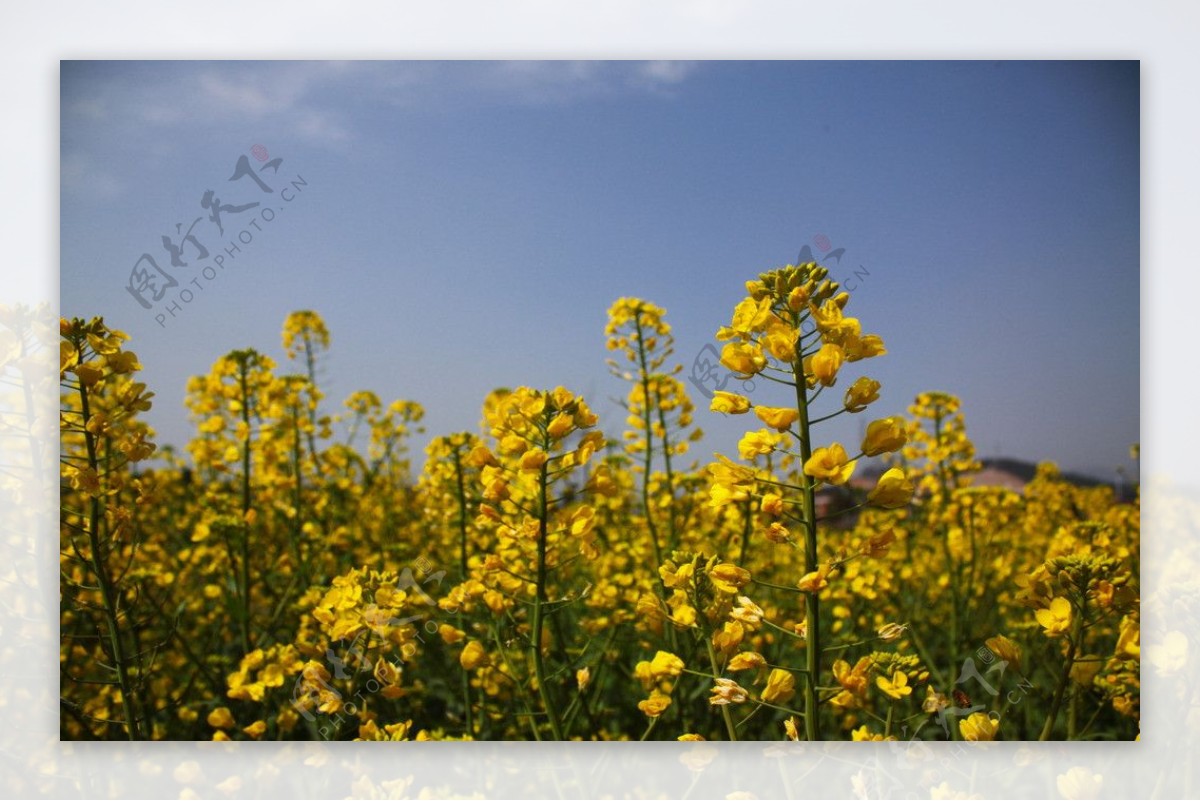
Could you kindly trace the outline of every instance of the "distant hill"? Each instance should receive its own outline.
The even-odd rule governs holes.
[[[980,470],[972,476],[974,486],[996,486],[1005,487],[1019,492],[1033,479],[1037,471],[1037,463],[1009,457],[985,457],[978,460],[982,466]],[[1064,480],[1081,487],[1113,486],[1119,500],[1128,500],[1134,497],[1134,487],[1126,482],[1105,481],[1090,475],[1064,470],[1061,475]],[[874,482],[883,471],[883,466],[872,465],[855,476],[851,483],[857,487],[869,488],[874,486]]]

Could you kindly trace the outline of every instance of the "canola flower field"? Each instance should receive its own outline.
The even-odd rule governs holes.
[[[408,444],[424,417],[421,405],[358,391],[335,407],[315,379],[331,335],[315,311],[294,312],[283,324],[283,366],[254,349],[232,351],[186,387],[195,436],[183,453],[158,447],[142,415],[153,401],[128,337],[97,318],[61,320],[60,728],[63,739],[281,740],[990,740],[1135,739],[1139,733],[1139,499],[1121,501],[1110,487],[1079,487],[1046,463],[1022,492],[971,485],[978,464],[958,399],[933,390],[916,397],[906,415],[871,420],[860,443],[823,440],[821,424],[839,415],[867,415],[883,388],[863,370],[886,346],[846,312],[849,296],[812,263],[784,267],[750,280],[729,324],[717,330],[722,365],[738,377],[765,381],[761,403],[724,391],[698,412],[680,378],[665,310],[643,300],[622,297],[609,310],[610,367],[630,388],[613,420],[566,387],[498,389],[482,399],[482,419],[431,439],[418,473]],[[703,416],[722,414],[747,422],[736,454],[697,459]],[[851,480],[873,456],[887,463],[871,487]],[[610,442],[600,427],[621,422],[624,434]]]

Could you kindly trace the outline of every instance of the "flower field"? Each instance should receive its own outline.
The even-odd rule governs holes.
[[[724,369],[762,384],[755,398],[718,390],[699,407],[682,380],[666,311],[647,301],[622,297],[608,311],[609,368],[629,385],[621,408],[556,387],[498,389],[481,399],[481,420],[463,420],[458,432],[435,432],[422,458],[409,447],[425,416],[420,404],[359,391],[342,400],[325,397],[316,376],[331,335],[315,311],[295,312],[284,323],[282,364],[253,349],[232,351],[187,385],[187,408],[196,430],[184,453],[158,446],[142,417],[154,395],[138,376],[137,344],[99,319],[61,321],[60,731],[63,739],[280,740],[1131,740],[1139,736],[1139,501],[1117,498],[1111,486],[1081,487],[1044,463],[1022,492],[971,483],[980,468],[958,398],[934,390],[915,397],[905,416],[874,418],[870,409],[886,390],[868,374],[872,358],[906,359],[849,313],[849,295],[812,263],[775,269],[748,282],[727,326],[714,327]],[[746,421],[738,452],[702,459],[704,418],[719,414]],[[846,414],[868,419],[861,443],[823,439],[823,423]]]

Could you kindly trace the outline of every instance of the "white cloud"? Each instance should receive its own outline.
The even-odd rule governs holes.
[[[62,155],[60,166],[60,180],[64,192],[104,200],[115,198],[125,193],[126,188],[123,182],[113,174],[82,153],[72,152]]]
[[[295,101],[295,96],[280,92],[274,86],[270,92],[264,91],[260,82],[252,79],[237,79],[213,72],[208,72],[199,76],[199,85],[205,97],[213,106],[235,112],[257,116],[289,109]]]
[[[331,143],[342,142],[351,138],[351,131],[340,122],[336,115],[325,113],[311,109],[306,109],[296,113],[296,128],[301,135],[311,140],[317,140]]]
[[[697,67],[697,63],[693,61],[666,61],[661,60],[642,62],[639,66],[639,74],[648,81],[655,84],[675,85],[681,83],[691,75]]]
[[[473,105],[525,105],[570,104],[596,97],[632,93],[671,94],[696,71],[695,61],[576,61],[167,62],[116,69],[77,70],[80,78],[63,107],[64,124],[89,137],[118,134],[126,138],[132,130],[149,126],[156,129],[155,137],[175,129],[250,121],[279,123],[314,144],[339,145],[355,136],[354,120],[363,106],[379,104],[440,112]]]
[[[660,90],[679,85],[694,72],[695,63],[680,61],[516,61],[512,62],[488,62],[482,65],[482,87],[524,102],[571,102],[599,95],[608,95],[631,91]]]

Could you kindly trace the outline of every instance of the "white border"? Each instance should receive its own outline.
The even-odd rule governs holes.
[[[566,2],[322,3],[213,2],[174,4],[108,1],[7,5],[0,31],[3,103],[3,302],[48,303],[48,317],[57,316],[58,60],[81,58],[984,58],[1127,58],[1143,60],[1143,453],[1147,488],[1143,554],[1144,654],[1175,630],[1190,644],[1188,658],[1144,666],[1144,741],[1131,744],[945,746],[919,752],[866,744],[804,746],[692,744],[545,745],[499,744],[377,746],[342,744],[59,744],[57,740],[57,579],[52,551],[39,546],[58,537],[52,516],[57,479],[29,473],[28,441],[2,438],[0,464],[22,480],[0,497],[0,675],[0,790],[14,795],[142,797],[404,797],[417,794],[499,797],[724,797],[739,792],[761,797],[926,797],[942,788],[989,797],[1196,796],[1200,778],[1192,763],[1200,717],[1200,564],[1197,525],[1200,494],[1180,487],[1178,477],[1193,481],[1196,437],[1194,333],[1183,325],[1194,317],[1197,206],[1197,76],[1200,5],[1168,2],[1007,2],[987,10],[959,2],[831,2],[808,6],[779,2]],[[37,447],[56,447],[56,385],[49,352],[25,364],[24,382],[41,400],[31,425]],[[5,414],[22,410],[5,386]],[[1129,298],[1128,314],[1139,314],[1138,299]]]

